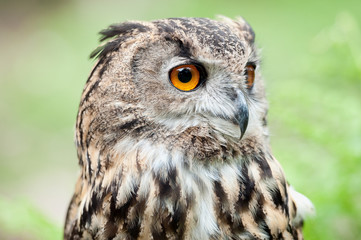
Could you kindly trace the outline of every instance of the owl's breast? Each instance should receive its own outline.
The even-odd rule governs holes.
[[[292,227],[290,221],[290,215],[294,214],[294,210],[290,209],[291,203],[288,197],[287,189],[282,170],[273,158],[268,159],[267,155],[261,151],[255,156],[245,156],[229,161],[216,161],[210,162],[198,161],[184,151],[168,151],[167,149],[143,143],[132,147],[137,150],[117,155],[119,159],[113,161],[112,169],[108,169],[102,176],[97,179],[78,202],[78,216],[82,216],[76,222],[74,228],[93,236],[100,236],[136,239],[226,239],[230,237],[238,239],[278,239],[281,235],[287,240],[297,235],[297,230]]]

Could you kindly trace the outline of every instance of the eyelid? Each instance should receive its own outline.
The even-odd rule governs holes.
[[[205,75],[206,73],[206,72],[205,68],[203,64],[197,61],[192,59],[188,59],[188,60],[176,65],[173,67],[172,68],[172,69],[183,65],[192,65],[196,66],[198,70],[203,71],[204,71]]]
[[[193,62],[190,64],[193,64],[198,70],[200,74],[200,79],[201,83],[200,84],[206,80],[208,76],[207,72],[204,66],[201,64],[197,62]]]
[[[181,66],[186,65],[194,65],[198,70],[200,74],[200,81],[201,81],[199,85],[203,83],[208,77],[208,73],[207,73],[206,69],[203,64],[197,61],[190,59],[188,61],[184,61],[183,63],[178,64],[174,66],[170,69],[169,73],[174,69]]]
[[[256,62],[251,61],[246,63],[246,67],[248,66],[252,66],[256,71],[257,66]]]

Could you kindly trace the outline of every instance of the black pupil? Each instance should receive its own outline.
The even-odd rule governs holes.
[[[192,78],[192,73],[190,69],[188,68],[182,68],[184,69],[180,69],[178,73],[178,77],[179,81],[183,82],[181,83],[186,83],[190,81]]]

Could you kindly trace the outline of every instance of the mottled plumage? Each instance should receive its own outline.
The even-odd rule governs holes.
[[[293,190],[287,183],[281,166],[272,155],[269,144],[266,116],[268,108],[256,50],[254,44],[254,34],[250,26],[242,19],[232,20],[223,17],[220,21],[200,18],[175,18],[148,22],[127,22],[112,26],[101,32],[103,40],[109,40],[93,52],[92,56],[99,59],[87,82],[81,99],[76,126],[76,142],[81,172],[68,210],[64,239],[302,239],[302,226],[304,215],[313,208],[307,198]],[[169,75],[170,69],[182,64],[193,64],[202,69],[204,81],[193,91],[181,91],[171,84]],[[255,66],[255,81],[252,87],[247,87],[245,68],[249,62]]]

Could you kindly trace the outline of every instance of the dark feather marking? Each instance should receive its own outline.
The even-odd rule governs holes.
[[[281,183],[283,188],[283,190],[285,194],[285,201],[284,199],[283,204],[282,206],[285,213],[288,218],[289,216],[289,208],[288,203],[289,197],[288,195],[286,183],[284,179],[281,179]]]
[[[185,43],[179,39],[176,39],[176,42],[179,48],[179,50],[178,54],[180,57],[191,58],[192,56],[189,44]]]
[[[265,221],[264,217],[265,217],[263,212],[262,209],[258,209],[256,213],[256,216],[259,229],[263,230],[264,233],[268,235],[267,236],[271,237],[272,236],[269,228],[266,222]],[[261,219],[263,220],[260,220]]]
[[[192,135],[191,140],[192,145],[194,145],[197,139],[197,136]]]
[[[135,126],[136,125],[140,122],[139,121],[138,119],[134,119],[130,121],[119,125],[117,126],[116,127],[117,130],[122,130],[127,129],[125,130],[133,129]]]
[[[118,140],[122,138],[127,134],[131,134],[135,132],[140,131],[140,128],[142,128],[144,123],[142,120],[137,118],[133,118],[133,119],[126,122],[121,122],[115,125],[108,126],[109,132],[115,134],[115,137],[111,138],[108,140],[103,140],[105,145],[109,146],[113,146]],[[138,135],[135,137],[139,137],[139,133]]]
[[[175,199],[173,199],[174,203],[174,212],[172,213],[168,213],[168,215],[164,218],[162,218],[162,223],[163,231],[169,234],[171,233],[178,237],[176,238],[179,239],[183,239],[184,234],[185,230],[185,224],[187,216],[187,207],[181,202],[179,197],[178,194],[174,194],[172,197],[174,198],[176,196],[179,198]]]
[[[86,82],[87,83],[91,80],[93,75],[100,65],[102,65],[104,61],[104,59],[100,59],[97,63],[96,65],[92,70]],[[85,101],[81,101],[81,105],[83,102]]]
[[[286,196],[284,202],[283,200],[282,208],[287,218],[288,216],[289,218],[289,212],[288,199],[288,195],[286,192]]]
[[[96,189],[92,194],[91,201],[88,208],[88,213],[89,215],[93,215],[95,212],[95,215],[98,211],[98,209],[101,205],[102,198],[98,198],[97,195],[97,191],[98,193],[99,189]]]
[[[89,133],[91,134],[87,134],[87,136],[85,140],[86,148],[88,149],[90,145],[91,141],[93,138],[93,134],[96,130],[97,129],[92,127],[94,126],[91,126],[95,123],[97,123],[97,118],[95,118],[89,123],[88,128],[88,133]]]
[[[263,152],[258,153],[260,154],[254,153],[252,154],[256,157],[254,157],[254,161],[259,165],[260,169],[263,173],[262,177],[268,178],[272,178],[272,172],[270,167],[266,160],[264,155]]]
[[[136,201],[136,197],[138,189],[138,185],[131,194],[131,195],[123,205],[119,207],[115,207],[111,213],[110,212],[111,216],[109,217],[113,218],[126,219],[129,209],[132,204],[134,205]]]
[[[110,163],[110,154],[107,154],[106,159],[104,165],[105,170],[109,169],[111,161]]]
[[[96,176],[100,176],[99,175],[101,171],[101,157],[100,152],[98,156],[97,167]]]
[[[120,38],[110,41],[102,46],[97,47],[90,55],[90,58],[94,58],[105,59],[105,58],[107,55],[107,54],[118,50],[121,45],[121,43],[130,37],[118,37]]]
[[[78,196],[78,194],[76,193],[74,193],[71,200],[67,210],[66,219],[64,227],[64,230],[70,223],[71,225],[70,220],[71,222],[70,217],[70,213],[72,209],[73,209],[76,204],[75,202]],[[74,230],[74,225],[73,228]]]
[[[88,169],[88,173],[89,177],[88,181],[90,181],[92,177],[92,174],[91,161],[88,150],[87,148],[86,155]]]
[[[224,58],[225,49],[228,50],[228,48],[231,52],[238,48],[240,49],[240,54],[244,56],[244,47],[242,42],[239,37],[232,33],[231,29],[227,27],[223,27],[219,25],[208,19],[202,18],[193,19],[196,21],[197,27],[195,28],[193,23],[191,23],[185,19],[181,18],[173,18],[169,19],[169,23],[176,25],[178,29],[182,29],[186,35],[189,32],[194,31],[198,37],[198,41],[203,44],[210,48],[212,52],[216,52],[218,54],[222,54]]]
[[[187,211],[186,207],[179,203],[179,200],[175,210],[171,220],[170,222],[170,226],[172,230],[177,232],[180,239],[182,239],[184,235],[185,229],[185,224],[187,216]]]
[[[136,186],[134,190],[129,197],[125,203],[119,207],[116,206],[116,202],[117,190],[113,190],[118,188],[116,184],[113,180],[111,189],[112,195],[110,205],[110,212],[109,221],[115,223],[120,219],[126,219],[131,207],[137,204],[136,195],[137,197],[138,186]],[[129,235],[132,236],[132,239],[137,237],[139,234],[140,230],[140,226],[136,219],[131,220],[133,221],[126,220],[124,224],[123,228],[126,229]]]
[[[272,198],[272,200],[276,206],[276,207],[281,206],[284,208],[284,201],[280,192],[279,188],[275,187],[277,188],[270,188],[269,186],[268,190]]]
[[[112,25],[108,28],[99,32],[102,36],[99,41],[103,41],[110,38],[118,36],[119,37],[115,39],[111,41],[110,41],[104,45],[97,48],[91,53],[90,58],[99,57],[97,58],[102,58],[108,54],[109,53],[115,51],[120,47],[121,43],[125,41],[129,38],[132,37],[131,34],[137,32],[135,31],[141,32],[145,32],[150,30],[150,28],[141,24],[137,23],[128,22],[117,25]]]
[[[87,224],[91,224],[91,220],[93,215],[96,211],[98,206],[98,200],[95,192],[93,192],[91,199],[91,201],[87,209],[84,206],[83,214],[81,215],[81,219],[80,224],[81,226],[85,226]]]
[[[151,229],[153,239],[160,240],[165,240],[169,239],[167,238],[165,230],[163,224],[162,225],[161,231],[157,231],[159,230],[157,229],[153,226],[152,227],[152,231]]]
[[[248,231],[247,230],[243,230],[245,231],[242,231],[241,237],[239,236],[232,236],[231,239],[234,240],[241,240],[245,239],[250,240],[258,240],[260,239],[256,239],[255,236]]]
[[[127,221],[127,229],[130,235],[133,239],[137,239],[141,230],[141,224],[140,222],[141,218],[143,215],[146,208],[146,198],[141,198],[135,200],[134,203],[132,207],[132,210],[135,210],[136,212],[134,219],[128,218]]]
[[[103,41],[109,38],[116,37],[114,36],[128,34],[133,32],[136,30],[140,32],[145,32],[150,30],[150,28],[144,25],[139,23],[129,22],[125,22],[125,23],[114,25],[109,26],[108,28],[101,31],[100,33],[102,36],[100,40],[101,41]]]
[[[83,102],[87,101],[90,96],[91,93],[98,87],[101,80],[101,78],[98,78],[91,86],[84,97],[81,104],[83,104]]]
[[[267,126],[267,115],[265,115],[262,119],[262,126],[265,127]]]
[[[243,211],[248,209],[248,204],[251,199],[254,192],[255,184],[254,180],[249,177],[248,173],[248,169],[246,165],[244,164],[240,169],[241,174],[242,178],[240,180],[241,190],[240,188],[238,199],[236,205],[236,211],[240,211],[241,210]]]
[[[165,198],[169,197],[173,190],[170,182],[169,179],[164,179],[158,175],[153,172],[153,176],[155,183],[159,188],[159,197],[162,201]]]
[[[294,228],[289,224],[287,228],[287,231],[293,236],[294,240],[298,240],[298,233],[296,228]]]
[[[80,218],[80,224],[79,222],[80,227],[84,227],[86,223],[90,223],[91,221],[92,214],[88,212],[86,208],[85,207],[84,205],[83,211]]]
[[[82,126],[84,117],[83,114],[84,116],[85,111],[87,111],[90,106],[93,106],[91,105],[88,106],[82,109],[80,113],[79,112],[78,116],[80,119],[78,125],[77,123],[77,128],[79,132],[79,143],[77,144],[80,144],[82,150],[84,150],[83,139],[84,135],[83,137],[83,130]]]
[[[221,145],[221,156],[222,160],[226,162],[227,160],[228,155],[229,157],[228,148],[226,146]]]
[[[294,216],[291,217],[295,217],[297,213],[297,207],[294,201],[292,199],[291,203],[292,201],[292,206],[294,211],[292,212],[294,212]]]
[[[217,197],[219,198],[220,202],[221,203],[222,203],[226,201],[227,201],[227,197],[225,192],[222,187],[220,182],[218,181],[214,181],[214,189]],[[223,204],[221,207],[222,211],[223,209]]]
[[[226,192],[224,190],[220,182],[219,181],[215,181],[214,184],[214,190],[216,195],[219,199],[217,205],[217,209],[219,212],[219,217],[230,226],[234,225],[233,224],[232,217],[228,208],[227,205],[229,205]]]
[[[75,224],[72,230],[70,236],[69,234],[69,239],[73,240],[77,240],[81,239],[83,231]],[[65,239],[67,239],[66,237]]]
[[[184,234],[185,228],[185,223],[187,215],[187,208],[191,207],[192,203],[186,199],[187,205],[186,207],[180,200],[181,195],[181,191],[180,187],[177,183],[178,174],[176,169],[171,169],[168,171],[168,175],[166,179],[160,177],[160,176],[153,172],[153,179],[155,180],[155,184],[159,187],[159,198],[161,203],[169,199],[174,203],[174,213],[169,213],[162,221],[162,232],[158,232],[155,228],[152,233],[155,239],[162,239],[164,233],[172,233],[181,239]]]
[[[255,221],[258,225],[259,228],[263,230],[265,234],[266,234],[270,237],[272,236],[271,233],[271,232],[265,220],[266,216],[264,212],[263,207],[265,200],[263,195],[262,194],[258,194],[257,199],[257,203],[258,205],[255,213],[253,213],[253,216]]]
[[[107,193],[107,192],[100,189],[99,184],[96,188],[95,186],[95,182],[93,182],[92,187],[93,191],[91,196],[91,200],[88,207],[84,206],[83,210],[83,214],[81,215],[80,222],[80,226],[85,226],[86,223],[90,224],[91,223],[91,219],[93,215],[98,213],[99,210],[102,206],[103,200],[105,197]],[[102,179],[99,181],[101,182],[104,180]]]
[[[83,160],[82,153],[81,153],[79,154],[78,155],[78,159],[79,159],[78,163],[81,167],[83,164]]]
[[[117,232],[117,227],[115,223],[109,220],[108,220],[104,227],[104,238],[109,239],[109,240],[114,238],[116,236]]]
[[[101,79],[105,71],[107,70],[112,59],[112,57],[110,56],[107,58],[106,59],[104,63],[99,71],[98,76],[99,79]]]
[[[106,169],[104,169],[106,164],[110,164],[108,163],[107,163],[109,155],[110,154],[106,154],[105,156],[104,152],[107,150],[107,146],[105,145],[98,147],[98,145],[95,146],[99,149],[98,156],[97,168],[96,177],[98,177],[102,172],[104,173]],[[103,166],[102,164],[103,162]]]
[[[158,22],[154,22],[157,28],[160,33],[166,33],[170,35],[174,34],[175,30],[174,26],[172,26],[166,23],[164,23],[160,21]]]
[[[103,65],[102,69],[100,70],[100,76],[101,76],[105,70],[109,63],[111,59],[107,59],[107,60],[105,58],[101,58],[93,69],[91,73],[88,78],[86,83],[89,83],[90,80],[93,76],[96,70],[102,65]],[[90,95],[90,92],[88,91],[92,91],[95,89],[89,89],[85,96],[81,101],[80,106],[82,106],[88,99]],[[101,78],[102,77],[99,77],[96,82],[98,85],[99,83],[97,82],[100,82]],[[93,86],[91,87],[94,87],[94,83]],[[104,71],[103,68],[104,68],[105,68]],[[104,61],[106,60],[106,62]],[[92,58],[92,55],[91,56]]]
[[[132,136],[135,136],[133,137],[137,138],[141,135],[140,134],[146,133],[150,133],[149,132],[154,130],[155,127],[150,125],[145,125],[144,122],[140,122],[141,124],[137,126],[132,129]]]
[[[178,44],[177,45],[179,50],[177,54],[178,56],[190,59],[192,58],[192,56],[189,44],[185,43],[181,40],[180,39],[173,36],[173,35],[170,34],[165,36],[164,37],[165,40],[170,42]]]
[[[233,216],[232,215],[229,208],[230,207],[228,202],[227,195],[219,181],[215,181],[214,184],[214,188],[216,195],[219,199],[216,208],[218,212],[218,217],[220,217],[221,221],[222,221],[229,225],[233,234],[243,233],[245,230],[245,228],[240,217],[236,214],[237,215]]]
[[[110,190],[112,197],[111,195],[110,206],[110,212],[111,220],[114,221],[115,215],[114,213],[116,208],[116,198],[118,191],[117,182],[116,184],[116,179],[114,179],[111,184],[111,186],[109,190]]]

